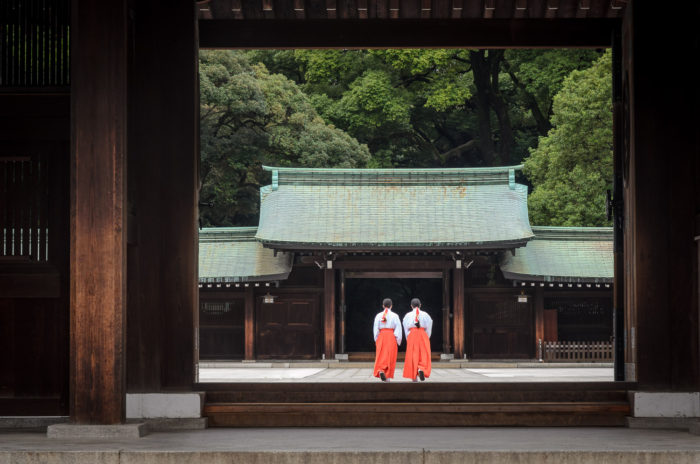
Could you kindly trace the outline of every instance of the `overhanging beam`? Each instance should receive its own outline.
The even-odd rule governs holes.
[[[200,48],[285,49],[306,48],[437,48],[605,48],[611,46],[612,31],[620,27],[621,22],[617,19],[559,19],[555,21],[542,19],[438,20],[429,19],[359,20],[250,20],[220,19],[220,20],[199,20],[199,34]]]

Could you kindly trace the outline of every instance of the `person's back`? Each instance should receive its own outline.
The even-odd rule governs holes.
[[[392,305],[391,299],[386,298],[383,302],[383,309],[375,317],[373,327],[373,331],[376,348],[376,353],[374,371],[373,376],[381,378],[382,381],[386,381],[394,377],[398,348],[402,340],[402,326],[398,315],[391,311]]]
[[[429,339],[431,335],[433,322],[429,314],[420,309],[421,304],[419,299],[415,298],[411,302],[412,310],[403,317],[403,327],[405,331],[407,340],[406,357],[404,365],[403,377],[412,379],[414,382],[418,378],[424,380],[431,375],[431,356],[430,343]]]

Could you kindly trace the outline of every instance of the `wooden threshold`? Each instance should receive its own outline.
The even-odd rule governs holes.
[[[317,384],[291,383],[206,385],[206,397],[204,413],[212,427],[282,427],[291,426],[386,427],[409,426],[623,426],[630,410],[627,392],[635,387],[633,383],[622,382],[550,383],[441,383],[421,382],[396,384],[374,383],[321,383]]]

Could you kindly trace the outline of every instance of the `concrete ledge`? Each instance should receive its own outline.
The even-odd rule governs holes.
[[[4,416],[0,418],[0,431],[12,431],[35,432],[45,432],[48,426],[55,424],[65,423],[69,421],[69,417],[65,416]]]
[[[149,431],[154,432],[160,432],[182,430],[205,430],[208,426],[208,418],[204,417],[200,418],[168,418],[150,419],[146,421]]]
[[[106,439],[129,438],[140,438],[148,434],[149,430],[146,423],[132,423],[113,425],[93,425],[71,424],[58,424],[50,425],[47,429],[47,437],[57,439]]]
[[[630,392],[630,401],[632,408],[632,415],[635,417],[700,417],[700,392]]]
[[[690,430],[691,427],[695,425],[700,425],[700,421],[694,418],[672,417],[656,417],[652,418],[648,417],[626,417],[626,427],[638,429],[655,429],[678,430]]]
[[[159,451],[115,450],[111,451],[55,451],[51,452],[13,451],[0,451],[0,463],[31,464],[49,462],[53,464],[91,464],[95,463],[116,464],[182,464],[203,463],[222,464],[226,463],[247,464],[272,463],[307,464],[375,464],[538,464],[547,463],[570,464],[636,464],[643,463],[666,464],[697,464],[700,455],[699,451],[648,451],[644,450],[636,451],[416,451],[412,452],[392,451],[319,451],[309,452],[277,451],[255,452],[195,451]]]
[[[696,435],[700,435],[700,421],[697,421],[692,424],[691,425],[688,431],[689,431],[689,433]]]
[[[126,419],[174,418],[200,418],[202,415],[202,410],[204,402],[204,392],[189,392],[185,393],[127,393],[126,398]]]

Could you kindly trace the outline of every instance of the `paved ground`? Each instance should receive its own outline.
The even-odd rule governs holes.
[[[611,428],[388,428],[321,429],[295,428],[291,429],[215,429],[187,432],[155,433],[139,439],[104,440],[48,439],[42,434],[13,433],[0,435],[0,463],[22,464],[27,463],[146,463],[150,464],[171,463],[274,463],[291,462],[300,464],[377,463],[533,464],[540,463],[558,464],[583,463],[609,464],[646,463],[690,464],[700,462],[700,437],[682,431]]]
[[[372,376],[372,367],[295,367],[279,368],[257,367],[200,367],[199,382],[320,382],[347,382],[351,383],[378,382],[379,380]],[[549,382],[613,381],[613,368],[576,367],[556,368],[536,368],[433,368],[431,377],[426,381],[435,382]],[[401,377],[403,365],[398,364],[393,382],[409,382],[412,380]]]

